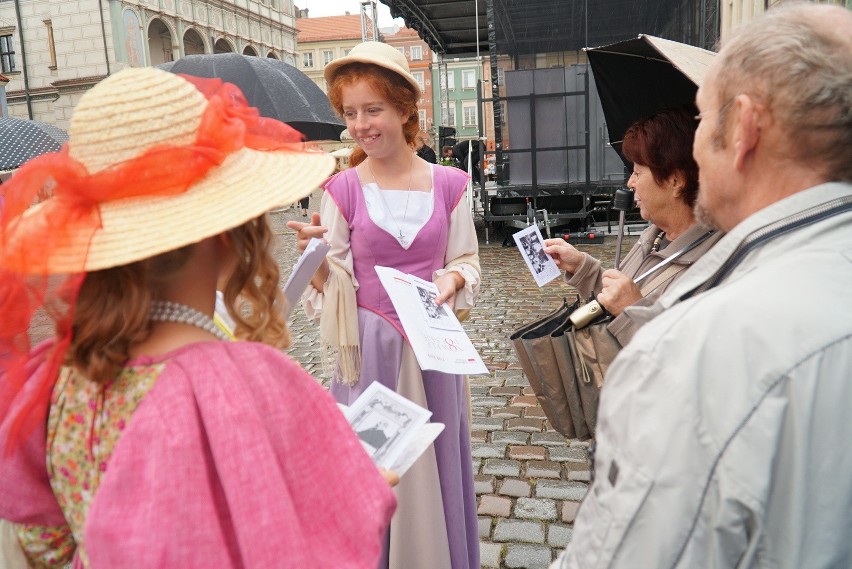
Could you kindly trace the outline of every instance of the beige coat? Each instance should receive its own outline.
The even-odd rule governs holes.
[[[688,245],[708,231],[708,228],[696,223],[657,253],[652,250],[653,241],[660,232],[660,228],[652,224],[640,235],[639,239],[622,261],[620,271],[632,278],[637,277]],[[649,306],[682,275],[684,271],[696,261],[720,239],[721,233],[717,232],[663,269],[647,278],[639,287],[644,297],[631,306]],[[575,287],[583,300],[597,294],[602,290],[601,276],[605,269],[601,266],[601,262],[585,252],[584,257],[576,273],[565,273],[564,277],[568,285]],[[639,324],[633,320],[627,311],[623,311],[620,315],[614,318],[607,328],[614,335],[622,346],[627,344],[639,328]]]

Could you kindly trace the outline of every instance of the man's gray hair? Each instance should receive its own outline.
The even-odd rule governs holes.
[[[729,107],[728,103],[740,93],[748,94],[769,107],[773,119],[783,126],[789,146],[788,153],[794,158],[824,170],[829,180],[852,181],[852,41],[852,15],[842,8],[795,3],[774,8],[744,25],[722,47],[716,64],[719,105]],[[833,12],[840,27],[826,26]],[[724,123],[726,116],[720,116],[720,122]]]

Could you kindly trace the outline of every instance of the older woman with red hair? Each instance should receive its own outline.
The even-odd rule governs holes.
[[[579,251],[561,239],[545,240],[545,250],[565,272],[565,280],[585,298],[592,296],[614,317],[607,327],[623,347],[632,338],[639,326],[632,320],[626,308],[632,305],[650,305],[722,236],[718,233],[707,236],[710,230],[698,222],[693,211],[698,191],[698,167],[692,156],[692,146],[697,123],[692,114],[683,109],[668,109],[637,121],[626,131],[622,145],[623,154],[633,163],[633,170],[627,185],[634,190],[641,217],[650,223],[623,261],[619,270],[603,268],[601,262],[590,255]],[[689,249],[667,266],[638,284],[634,283],[635,278],[683,249]]]

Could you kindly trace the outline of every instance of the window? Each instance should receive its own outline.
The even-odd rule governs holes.
[[[13,35],[0,35],[0,70],[6,73],[15,71],[16,69],[15,53],[13,45]]]
[[[48,37],[48,44],[50,60],[50,64],[49,69],[53,70],[57,69],[57,65],[55,45],[54,36],[52,25],[52,21],[49,19],[47,19],[42,21],[46,26]]]
[[[453,103],[450,106],[443,109],[444,114],[443,119],[444,126],[455,127],[455,108]]]
[[[410,49],[411,60],[422,60],[422,50],[421,46],[411,46]]]
[[[501,68],[498,67],[497,71],[498,81],[498,85],[505,85],[505,69]]]
[[[397,49],[404,57],[405,55],[405,51],[404,47],[398,47],[394,48]]]
[[[454,71],[447,71],[446,78],[447,85],[447,89],[452,90],[454,89]]]
[[[424,78],[424,73],[422,72],[413,72],[412,75],[422,91],[425,91]]]
[[[303,67],[306,68],[312,68],[314,67],[313,60],[313,53],[311,52],[306,52],[304,53],[303,54]]]
[[[328,65],[334,58],[334,52],[331,50],[324,50],[323,53],[323,63],[324,65]]]
[[[352,49],[345,49],[343,53],[345,55],[343,56],[348,56],[350,54],[351,50]]]
[[[468,127],[477,126],[477,102],[463,102],[463,126]]]
[[[462,81],[464,89],[471,89],[475,88],[476,75],[475,70],[462,70]]]
[[[421,131],[426,129],[426,111],[424,110],[420,110],[418,111],[419,117],[419,123]]]

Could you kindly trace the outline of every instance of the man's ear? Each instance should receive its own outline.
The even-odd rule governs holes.
[[[748,94],[740,94],[735,98],[734,105],[734,138],[733,136],[735,168],[740,171],[743,167],[746,159],[756,147],[760,137],[760,115],[764,109]]]

